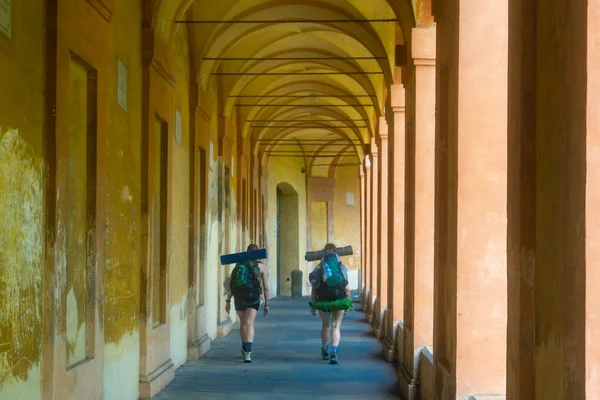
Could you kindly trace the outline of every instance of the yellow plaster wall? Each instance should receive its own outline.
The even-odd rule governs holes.
[[[360,241],[360,181],[357,167],[337,167],[335,173],[334,228],[335,244],[339,246],[352,245],[355,254],[343,258],[344,263],[348,269],[349,281],[351,289],[358,289],[359,284],[360,256],[361,252]],[[347,204],[347,193],[352,193],[354,197],[354,205]]]
[[[171,181],[172,185],[171,208],[172,212],[171,227],[171,248],[169,284],[170,314],[170,342],[171,358],[176,367],[183,364],[187,357],[187,304],[189,261],[189,242],[190,160],[189,137],[189,84],[190,80],[188,30],[187,26],[179,24],[176,29],[174,44],[176,86],[175,91],[175,110],[179,111],[181,115],[182,140],[180,145],[176,139],[176,125],[172,129],[173,153]]]
[[[140,274],[141,262],[141,184],[142,74],[141,47],[141,11],[138,2],[117,2],[109,31],[110,53],[108,73],[107,135],[108,172],[106,200],[107,208],[106,248],[104,300],[104,393],[106,399],[137,399],[139,375]],[[127,69],[127,111],[117,103],[117,62],[119,58]]]
[[[266,232],[265,242],[268,253],[267,265],[269,272],[269,284],[271,288],[271,296],[276,295],[277,281],[277,243],[275,233],[275,221],[277,210],[277,188],[278,184],[285,182],[290,184],[296,191],[298,195],[298,217],[299,237],[297,266],[303,271],[303,290],[305,293],[308,280],[307,276],[308,264],[304,259],[307,243],[306,231],[307,227],[306,202],[306,179],[305,174],[301,173],[303,164],[300,158],[274,158],[269,161],[268,169],[269,173],[268,178],[268,186]]]
[[[42,2],[12,1],[12,32],[10,40],[0,32],[0,294],[0,398],[41,398],[41,377],[43,303],[44,237],[44,164],[43,156],[44,116],[44,6]]]

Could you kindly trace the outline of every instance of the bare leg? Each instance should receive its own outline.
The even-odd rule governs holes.
[[[244,342],[248,342],[252,343],[253,341],[255,332],[254,327],[255,320],[257,315],[257,311],[256,310],[252,308],[248,308],[246,311],[246,336]]]
[[[345,312],[341,310],[331,311],[332,317],[332,346],[335,347],[339,346],[341,335],[340,331],[342,320]]]
[[[322,327],[321,331],[322,345],[325,346],[329,343],[330,337],[330,324],[329,317],[327,313],[323,311],[319,311],[319,314],[322,321]]]
[[[246,319],[247,311],[237,311],[238,318],[240,322],[240,336],[242,343],[247,341],[246,340],[247,334],[247,330]]]

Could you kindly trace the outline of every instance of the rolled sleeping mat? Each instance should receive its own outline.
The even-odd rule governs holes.
[[[258,260],[267,258],[267,252],[266,247],[262,249],[255,250],[248,252],[244,252],[222,255],[220,256],[220,260],[222,265],[227,265],[237,263],[241,263],[250,260]]]
[[[316,261],[322,259],[325,251],[321,250],[320,251],[316,251],[306,252],[305,256],[305,260],[310,262],[311,261]],[[336,254],[341,257],[346,256],[353,255],[353,250],[352,246],[346,246],[344,247],[339,247],[335,249]]]
[[[332,301],[310,301],[309,304],[310,307],[317,310],[325,311],[348,310],[353,308],[353,304],[351,298],[345,298]]]

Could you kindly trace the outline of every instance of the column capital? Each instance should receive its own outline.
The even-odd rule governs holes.
[[[377,143],[376,138],[371,138],[370,151],[371,157],[377,157],[378,155],[378,147]]]
[[[436,27],[431,27],[429,28],[412,28],[412,43],[411,52],[414,65],[419,66],[435,66],[436,62]]]
[[[400,84],[394,84],[390,86],[391,106],[393,112],[404,112],[405,110],[406,98],[404,85]]]
[[[381,116],[379,119],[379,125],[378,134],[376,140],[378,147],[380,144],[382,139],[383,139],[387,140],[389,132],[389,130],[387,120],[385,116]]]
[[[368,153],[365,157],[363,167],[365,175],[366,173],[366,172],[371,166],[371,161],[370,156]]]

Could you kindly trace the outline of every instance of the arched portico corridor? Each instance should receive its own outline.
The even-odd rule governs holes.
[[[391,400],[400,398],[395,369],[383,359],[380,344],[373,335],[359,304],[355,303],[357,311],[349,313],[344,319],[342,327],[342,341],[340,347],[340,365],[331,365],[320,359],[320,319],[310,314],[306,299],[292,299],[286,296],[271,300],[271,313],[264,319],[260,312],[256,323],[256,337],[253,349],[253,363],[243,364],[240,357],[239,331],[235,325],[231,335],[215,340],[209,353],[201,360],[188,362],[176,372],[174,380],[157,396],[156,400],[192,400],[199,399],[222,400],[298,400],[302,399],[339,400]]]
[[[398,387],[406,399],[440,400],[502,398],[510,400],[600,400],[600,0],[0,0],[0,400],[133,400],[167,396],[185,380],[233,377],[264,368],[276,377],[293,367],[306,380],[316,337],[278,336],[283,309],[289,309],[294,325],[306,333],[318,325],[297,303],[275,300],[274,317],[260,322],[254,369],[235,365],[236,313],[226,313],[231,265],[221,265],[220,256],[244,251],[251,243],[267,249],[265,263],[271,295],[310,295],[312,288],[307,276],[316,263],[306,261],[305,254],[331,244],[353,247],[353,255],[344,256],[350,288],[357,292],[370,327],[350,318],[338,370],[314,363],[316,371],[331,371],[351,389],[362,383],[376,393],[390,389],[390,368],[395,367]],[[276,350],[261,362],[260,351],[270,337]],[[389,366],[368,356],[380,348]],[[232,370],[209,369],[231,359]],[[380,383],[367,381],[374,370],[382,372]],[[369,328],[380,343],[360,333]],[[304,277],[293,288],[292,276]],[[304,352],[295,358],[294,345]]]

